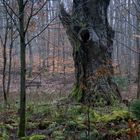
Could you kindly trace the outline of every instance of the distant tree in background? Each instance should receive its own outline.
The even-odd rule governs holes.
[[[3,88],[4,102],[6,108],[8,104],[8,98],[10,90],[11,80],[11,74],[12,58],[12,53],[14,41],[16,40],[17,36],[15,30],[14,32],[15,28],[13,24],[12,20],[9,16],[5,8],[1,4],[1,11],[2,9],[1,15],[3,18],[1,24],[3,28],[1,30],[0,40],[3,50],[2,52],[3,56],[3,70],[2,77],[3,75],[2,82]],[[11,6],[14,4],[12,3],[14,2],[10,1]],[[11,15],[13,15],[12,11],[10,10]]]
[[[135,4],[136,14],[136,19],[137,17],[136,22],[136,30],[137,28],[136,37],[136,44],[137,42],[136,46],[137,44],[138,56],[138,78],[137,83],[138,81],[137,86],[137,98],[140,99],[140,11],[137,9],[140,9],[140,2],[137,0],[136,1],[136,6]]]

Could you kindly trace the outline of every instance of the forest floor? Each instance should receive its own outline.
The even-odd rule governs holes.
[[[22,140],[128,140],[128,139],[132,140],[138,136],[140,131],[139,126],[139,122],[132,115],[126,105],[115,102],[113,106],[101,107],[95,108],[97,107],[89,107],[85,105],[74,103],[62,104],[58,104],[58,101],[63,98],[63,99],[67,98],[74,82],[74,78],[73,74],[70,74],[65,77],[58,75],[48,76],[47,79],[42,77],[41,82],[41,87],[31,87],[27,89],[27,102],[26,125],[27,130],[26,133],[27,137]],[[18,140],[17,135],[18,131],[19,113],[18,109],[19,105],[19,94],[16,92],[11,93],[9,98],[10,106],[9,108],[4,110],[2,106],[2,96],[0,99],[0,140]],[[136,84],[127,85],[129,84],[123,79],[118,78],[117,81],[121,86],[120,87],[123,99],[130,101],[136,98]]]

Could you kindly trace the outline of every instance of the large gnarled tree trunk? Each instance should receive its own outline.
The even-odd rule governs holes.
[[[85,103],[90,102],[94,103],[98,101],[102,101],[106,104],[112,104],[112,96],[114,99],[115,95],[121,100],[121,97],[116,85],[115,84],[112,79],[113,72],[112,61],[111,55],[113,50],[112,48],[114,33],[113,29],[109,25],[107,17],[107,9],[109,5],[110,0],[73,0],[73,7],[72,14],[68,14],[64,7],[62,3],[60,7],[61,11],[60,17],[63,24],[66,29],[69,39],[73,47],[73,57],[75,65],[75,70],[76,82],[75,87],[73,91],[73,95],[80,101]]]

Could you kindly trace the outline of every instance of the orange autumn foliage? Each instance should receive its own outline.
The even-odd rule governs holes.
[[[128,119],[128,129],[129,127],[128,134],[128,139],[131,140],[135,140],[133,139],[137,137],[138,135],[139,137],[140,131],[140,130],[138,126],[139,123],[136,121],[130,119],[129,121]]]

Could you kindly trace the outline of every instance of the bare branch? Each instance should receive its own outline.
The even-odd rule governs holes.
[[[53,18],[41,31],[36,35],[29,40],[26,44],[27,46],[31,41],[32,43],[32,39],[33,40],[46,30],[51,23],[57,18],[57,16]]]
[[[25,31],[25,35],[27,31],[31,20],[33,16],[33,13],[34,3],[32,3],[30,16],[29,16],[25,29],[24,33]]]
[[[46,0],[43,4],[32,16],[34,16],[38,14],[46,4],[48,1]]]
[[[18,27],[18,25],[16,21],[13,17],[13,10],[12,11],[11,10],[12,14],[10,13],[8,9],[6,4],[5,3],[4,1],[3,4],[5,8],[6,11],[10,17],[14,24],[18,32],[20,33],[20,31]],[[12,8],[11,7],[11,9],[12,9]]]
[[[24,4],[24,8],[25,7],[29,0],[26,0]]]
[[[4,0],[3,3],[6,7],[8,7],[17,18],[19,18],[19,17],[9,4]],[[8,10],[8,9],[7,8],[7,10]]]
[[[25,34],[27,32],[30,22],[33,16],[37,15],[42,9],[46,4],[48,1],[46,0],[43,4],[39,9],[39,10],[34,13],[33,14],[34,10],[34,1],[32,4],[31,8],[31,12],[28,19],[25,29]]]

